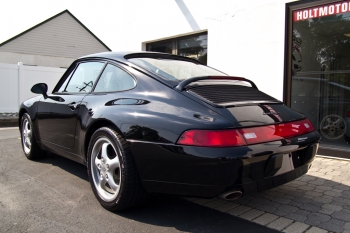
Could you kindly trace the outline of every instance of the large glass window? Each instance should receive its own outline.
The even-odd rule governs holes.
[[[173,45],[173,41],[171,40],[167,40],[169,41],[164,41],[153,43],[147,45],[147,51],[160,52],[164,53],[168,53],[172,54],[174,46]]]
[[[294,109],[307,115],[315,127],[320,132],[322,137],[321,146],[344,149],[342,148],[348,148],[347,142],[350,142],[350,34],[350,2],[346,2],[342,1],[324,5],[293,11],[292,34],[292,44],[291,53],[292,57],[291,72],[291,107]]]
[[[206,65],[207,63],[207,54],[208,50],[207,45],[208,36],[207,33],[200,33],[202,34],[197,34],[189,36],[175,38],[170,40],[160,41],[147,44],[146,51],[160,52],[169,53],[183,56],[199,60]]]

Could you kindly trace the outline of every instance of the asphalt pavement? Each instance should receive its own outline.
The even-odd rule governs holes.
[[[211,199],[187,198],[159,195],[154,196],[142,206],[122,212],[114,213],[107,211],[101,207],[93,195],[87,178],[86,168],[82,165],[51,153],[43,159],[34,162],[26,159],[21,148],[18,128],[0,128],[0,232],[156,232],[296,232],[318,233],[329,232],[341,232],[350,233],[350,161],[345,159],[328,158],[321,156],[316,157],[309,172],[298,179],[273,189],[253,195],[246,196],[230,202],[215,198]]]
[[[111,232],[217,232],[278,232],[273,229],[233,215],[177,197],[160,195],[155,195],[145,204],[136,208],[116,213],[110,212],[102,208],[92,193],[85,166],[51,153],[39,161],[28,161],[23,154],[20,142],[18,128],[0,128],[0,232]]]

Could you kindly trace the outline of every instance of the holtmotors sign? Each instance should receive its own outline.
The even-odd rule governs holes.
[[[338,2],[330,4],[313,7],[300,10],[293,11],[293,22],[301,20],[306,20],[308,19],[321,17],[350,12],[350,1],[341,1],[343,2]]]

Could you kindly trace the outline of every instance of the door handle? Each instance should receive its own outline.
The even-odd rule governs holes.
[[[74,110],[80,105],[78,103],[74,102],[70,103],[69,102],[68,107],[73,110]]]

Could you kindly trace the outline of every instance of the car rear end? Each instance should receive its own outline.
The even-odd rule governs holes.
[[[198,72],[192,72],[192,76],[183,74],[191,71],[191,66],[180,67],[161,63],[162,58],[158,58],[155,64],[151,59],[142,60],[148,64],[137,63],[154,74],[166,78],[172,76],[170,84],[174,90],[231,122],[231,126],[226,128],[214,127],[206,128],[208,124],[185,129],[173,145],[148,145],[148,151],[152,151],[152,156],[162,155],[153,160],[163,164],[161,168],[154,166],[152,174],[162,173],[163,177],[159,178],[150,176],[143,180],[145,187],[151,192],[167,193],[192,196],[209,197],[219,196],[226,199],[234,199],[242,195],[261,191],[281,185],[299,177],[308,171],[317,152],[320,137],[306,117],[292,110],[276,99],[260,91],[252,81],[244,78],[228,76],[215,70],[211,73],[210,68],[194,62],[206,75],[198,76]],[[215,125],[215,118],[199,114],[194,116]],[[138,151],[140,147],[133,147],[139,155],[143,151]],[[164,70],[168,75],[162,75]]]
[[[255,85],[250,83],[251,81],[245,79],[232,77],[209,77],[186,86],[180,91],[191,98],[197,98],[222,115],[226,116],[234,125],[232,129],[210,130],[187,130],[179,139],[178,144],[190,146],[196,146],[220,148],[238,148],[222,159],[227,161],[239,159],[239,175],[231,185],[227,186],[220,196],[227,199],[235,199],[242,193],[252,193],[261,191],[281,185],[297,178],[306,173],[310,167],[317,151],[320,137],[306,117],[292,110],[279,101],[257,89]],[[243,149],[245,153],[240,153]]]

